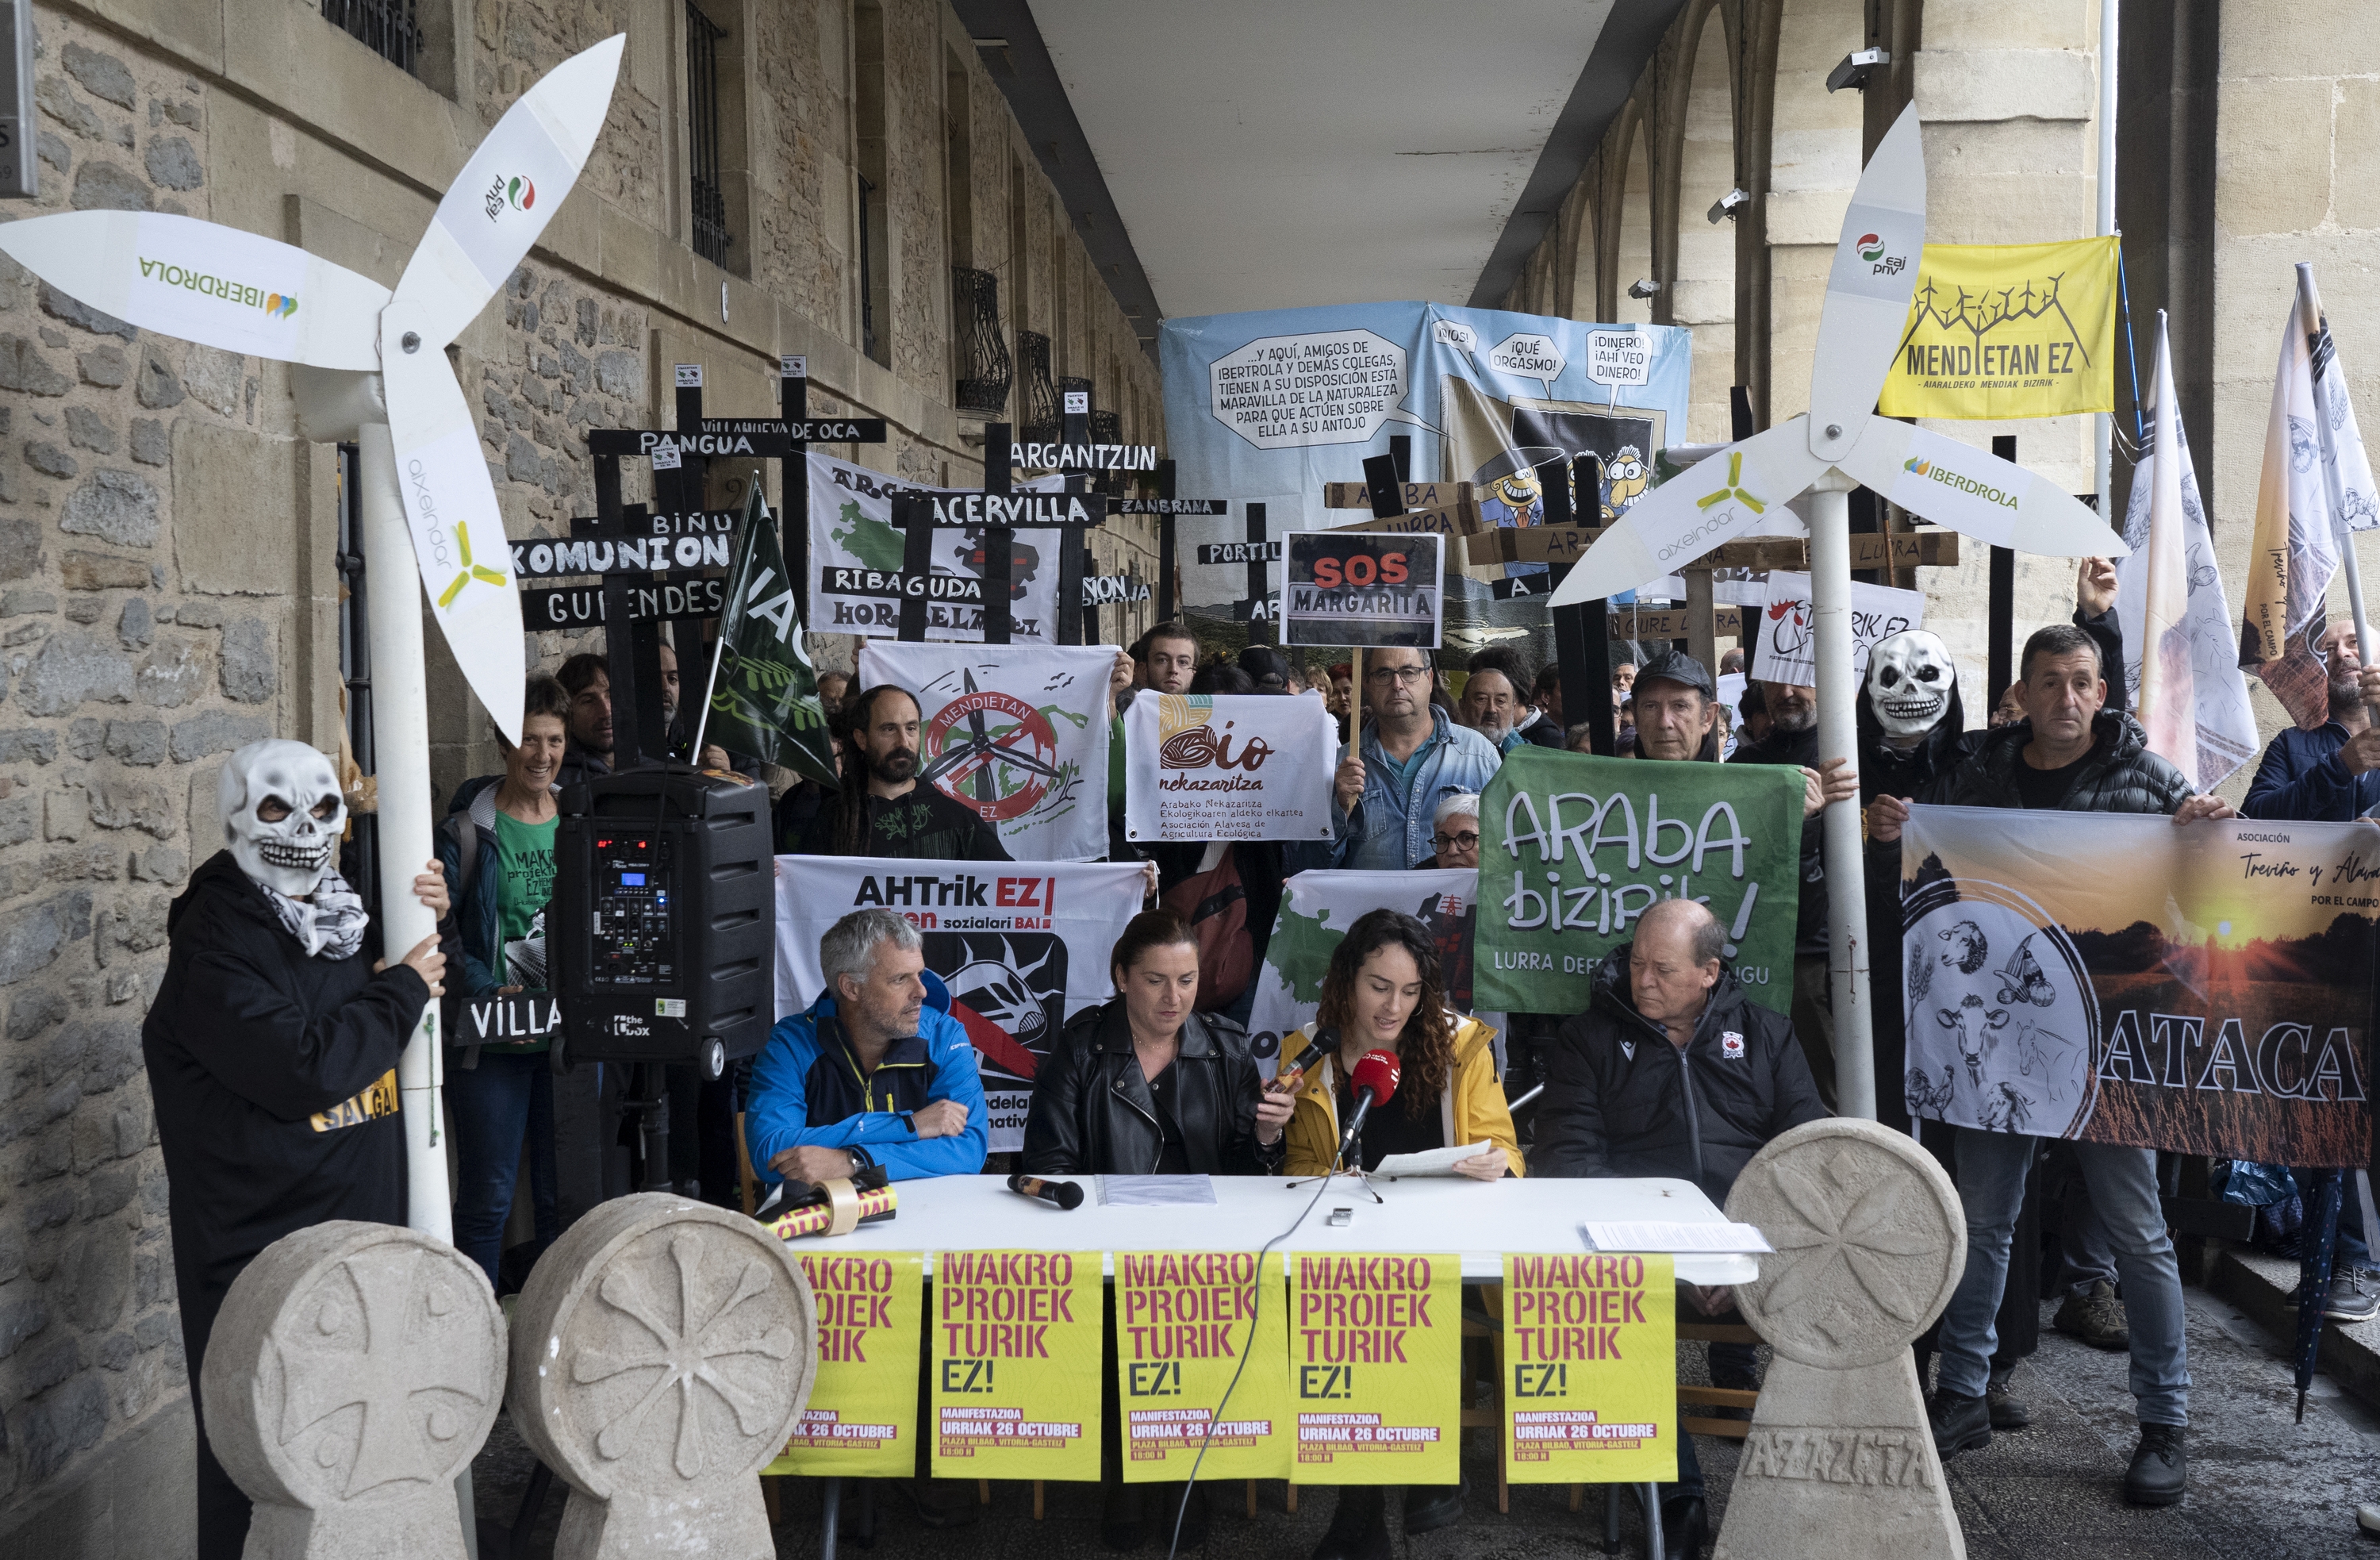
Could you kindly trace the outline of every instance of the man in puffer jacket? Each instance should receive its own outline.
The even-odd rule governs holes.
[[[2139,721],[2104,709],[2107,692],[2097,641],[2080,628],[2059,625],[2037,630],[2025,643],[2019,673],[2026,719],[1990,732],[1973,756],[1929,782],[1917,798],[1931,804],[2170,815],[2175,825],[2235,815],[2222,798],[2197,794],[2176,766],[2148,750]],[[2187,1490],[2183,1441],[2189,1386],[2179,1268],[2162,1209],[2154,1150],[2079,1141],[2072,1146],[2114,1253],[2131,1324],[2131,1379],[2143,1430],[2124,1482],[2127,1500],[2150,1506],[2178,1504]],[[1988,1444],[1991,1433],[1985,1394],[2016,1220],[2039,1140],[2027,1134],[1987,1131],[1958,1127],[1958,1183],[1968,1230],[1966,1268],[1939,1323],[1937,1388],[1929,1410],[1941,1456]],[[1899,840],[1909,815],[1909,799],[1880,794],[1870,810],[1870,838],[1884,845]]]

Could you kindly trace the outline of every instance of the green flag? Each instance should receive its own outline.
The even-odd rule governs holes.
[[[713,671],[703,740],[751,753],[835,789],[840,783],[814,671],[806,652],[795,586],[787,574],[773,518],[756,483],[747,503],[721,628],[721,646]]]
[[[1791,767],[1622,760],[1556,752],[1524,745],[1515,749],[1482,795],[1473,990],[1475,1003],[1489,1010],[1575,1014],[1588,1007],[1596,963],[1631,935],[1631,922],[1656,900],[1684,896],[1706,902],[1727,933],[1724,956],[1735,968],[1747,998],[1781,1013],[1790,1010],[1798,896],[1803,778]]]

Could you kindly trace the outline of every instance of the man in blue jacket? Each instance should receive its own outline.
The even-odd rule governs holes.
[[[1339,830],[1330,865],[1349,870],[1405,871],[1431,854],[1436,809],[1446,797],[1483,792],[1503,762],[1496,747],[1475,730],[1457,725],[1430,699],[1436,674],[1432,652],[1397,646],[1366,652],[1361,696],[1373,716],[1362,729],[1360,747],[1344,754],[1334,781],[1334,821]]]
[[[822,937],[820,954],[826,990],[807,1011],[780,1020],[752,1069],[745,1122],[751,1161],[763,1179],[772,1183],[789,1176],[812,1183],[847,1176],[870,1164],[884,1166],[892,1179],[981,1173],[988,1151],[989,1119],[973,1049],[941,980],[924,968],[919,933],[909,921],[887,909],[862,909],[844,917]]]

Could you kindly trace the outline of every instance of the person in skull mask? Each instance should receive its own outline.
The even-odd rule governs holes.
[[[328,1220],[407,1223],[407,1142],[398,1112],[396,1061],[431,999],[442,994],[444,960],[433,934],[392,965],[369,963],[362,949],[368,915],[334,864],[347,810],[331,761],[304,743],[269,738],[239,749],[224,764],[217,793],[226,847],[200,866],[168,911],[169,964],[142,1029],[143,1050],[171,1195],[169,1224],[193,1406],[212,1327],[230,1286],[252,1259],[282,1237]],[[249,1502],[213,1456],[201,1416],[197,1436],[198,1554],[201,1560],[237,1560],[249,1525]],[[433,859],[412,885],[422,904],[443,920],[449,907],[443,876]]]

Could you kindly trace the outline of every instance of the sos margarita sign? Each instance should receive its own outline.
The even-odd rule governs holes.
[[[1433,533],[1300,531],[1283,537],[1286,565],[1281,603],[1283,644],[1330,648],[1388,646],[1435,648],[1439,644],[1442,615],[1443,537]]]

